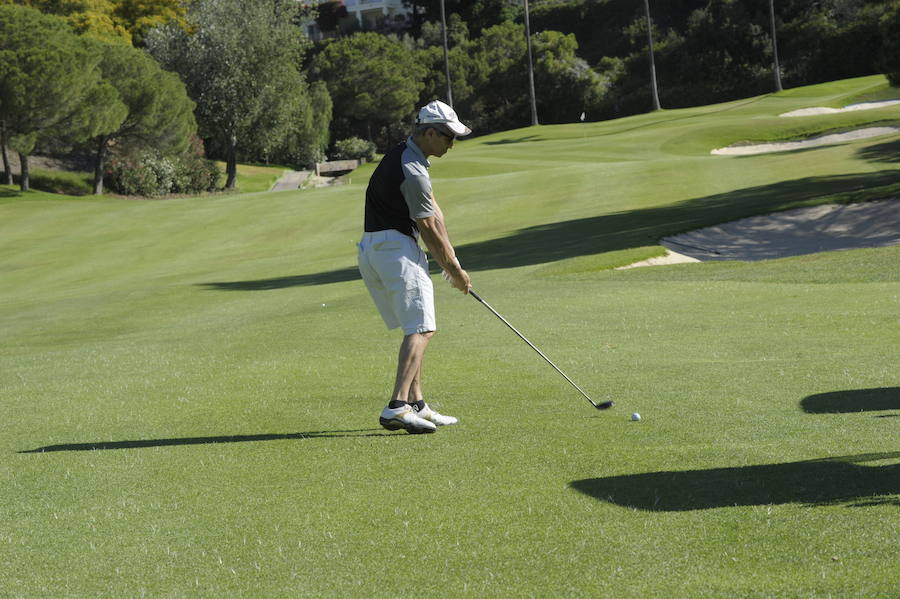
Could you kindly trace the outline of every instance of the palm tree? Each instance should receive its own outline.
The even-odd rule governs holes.
[[[778,57],[775,19],[774,0],[769,1],[771,28],[773,63],[773,71],[775,82],[775,86],[776,92],[780,92],[783,90],[782,86],[780,69]]]
[[[532,118],[532,125],[539,125],[536,104],[536,98],[534,82],[534,75],[532,55],[532,50],[529,19],[529,13],[528,0],[524,0],[524,18],[525,32],[527,47],[528,69],[529,87]]]
[[[445,73],[447,90],[447,102],[452,108],[453,104],[452,89],[451,83],[448,52],[448,45],[447,30],[445,12],[445,0],[440,0],[441,23],[442,27],[443,49],[445,69]]]
[[[649,54],[651,77],[651,88],[653,104],[653,110],[660,110],[661,108],[658,95],[654,55],[653,48],[652,27],[652,23],[650,15],[649,0],[644,0],[645,13],[647,22],[648,39],[649,47]]]

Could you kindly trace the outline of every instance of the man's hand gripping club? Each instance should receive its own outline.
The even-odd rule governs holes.
[[[435,215],[415,220],[420,234],[431,255],[442,269],[442,276],[455,288],[467,295],[472,286],[468,273],[461,267],[451,243],[443,219],[443,215],[435,200]]]

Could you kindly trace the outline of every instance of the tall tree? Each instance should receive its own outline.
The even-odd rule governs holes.
[[[23,4],[39,10],[44,13],[64,17],[76,33],[104,41],[123,41],[140,45],[146,31],[151,28],[172,21],[185,28],[185,8],[187,3],[182,0],[0,0],[0,4]]]
[[[379,34],[368,32],[333,41],[315,58],[312,68],[313,76],[325,82],[334,102],[335,121],[332,126],[335,139],[353,136],[361,136],[383,147],[392,141],[388,131],[394,126],[407,122],[415,109],[426,73],[425,68],[402,43]]]
[[[213,140],[213,146],[224,149],[226,164],[226,188],[234,188],[236,181],[236,158],[242,144],[253,145],[262,139],[284,135],[284,131],[273,126],[279,119],[263,118],[265,114],[282,113],[290,109],[290,97],[297,83],[297,67],[306,38],[294,22],[301,7],[298,3],[279,0],[257,0],[249,3],[241,0],[194,0],[190,5],[189,18],[192,34],[171,23],[152,30],[145,37],[146,48],[166,69],[177,72],[185,83],[190,96],[197,103],[196,115],[202,137]]]
[[[769,8],[771,31],[771,36],[772,44],[771,49],[773,57],[773,73],[775,84],[775,91],[779,92],[783,91],[781,79],[781,74],[779,62],[777,41],[774,0],[769,0]]]
[[[534,35],[534,44],[536,60],[535,75],[538,91],[538,104],[543,123],[566,123],[575,121],[581,113],[591,114],[595,119],[607,89],[607,82],[584,61],[577,56],[578,45],[574,35],[565,35],[555,31],[544,31]]]
[[[119,41],[130,43],[132,38],[126,27],[114,14],[116,6],[114,0],[69,0],[62,2],[55,0],[32,0],[32,5],[43,12],[64,17],[76,33],[104,41]]]
[[[454,105],[467,106],[473,90],[471,80],[474,74],[471,65],[472,59],[469,54],[471,46],[469,41],[463,37],[457,39],[455,44],[449,48],[447,59],[444,59],[442,49],[439,45],[429,45],[416,51],[416,61],[425,67],[424,85],[415,104],[421,106],[435,99],[443,99],[446,91],[446,75],[445,70],[449,66],[450,76],[453,86],[453,97]],[[449,31],[452,37],[454,30],[454,14],[449,20]],[[436,40],[441,33],[435,27]]]
[[[294,165],[299,168],[314,167],[314,163],[324,160],[324,151],[328,145],[328,130],[331,122],[332,104],[324,83],[318,81],[308,87],[303,76],[294,69],[290,75],[293,79],[293,86],[279,92],[285,94],[278,110],[262,111],[254,127],[279,133],[268,137],[255,136],[248,139],[239,152],[239,159],[244,160],[272,162]]]
[[[900,86],[900,3],[898,3],[883,15],[880,22],[881,31],[884,39],[882,50],[881,67],[892,86]]]
[[[534,73],[532,45],[529,15],[529,9],[528,0],[523,0],[524,4],[524,21],[527,56],[528,80],[529,95],[531,111],[531,123],[533,126],[539,124],[537,109],[537,103],[534,80]]]
[[[520,2],[508,0],[445,0],[447,13],[458,15],[467,26],[470,38],[479,37],[482,30],[511,20],[516,20],[522,12],[522,6]],[[440,0],[407,0],[407,4],[412,7],[416,28],[427,22],[440,22]]]
[[[3,184],[10,185],[14,183],[12,170],[9,158],[8,149],[8,143],[5,123],[0,118],[0,153],[2,153],[3,170]],[[0,107],[0,114],[2,114],[2,107]]]
[[[508,21],[502,24],[485,29],[482,36],[473,40],[466,49],[469,65],[467,71],[472,91],[456,110],[467,119],[471,127],[478,132],[494,131],[530,125],[526,56],[527,48],[521,25]]]
[[[177,27],[184,29],[188,28],[186,17],[186,8],[191,3],[184,0],[115,0],[112,14],[115,22],[125,29],[131,37],[135,46],[142,46],[144,38],[147,32],[155,27],[170,23]]]
[[[116,129],[94,136],[91,141],[95,154],[94,194],[102,193],[105,161],[112,147],[119,151],[126,151],[135,146],[167,153],[179,152],[186,148],[197,127],[193,112],[194,104],[187,95],[184,85],[176,74],[163,71],[157,62],[143,52],[126,45],[118,44],[103,44],[100,50],[101,54],[100,69],[104,78],[115,88],[119,99],[127,109],[127,115]]]
[[[301,118],[295,119],[293,133],[289,133],[283,149],[289,162],[310,167],[314,166],[315,162],[323,161],[325,157],[324,151],[328,147],[330,140],[330,128],[333,112],[333,103],[325,82],[315,81],[309,87],[309,108],[299,107],[298,112]]]
[[[661,106],[659,100],[657,83],[652,31],[653,27],[650,13],[649,0],[644,0],[644,4],[648,38],[648,47],[650,67],[650,73],[651,91],[653,106],[653,110],[660,110]]]
[[[124,117],[125,107],[116,98],[115,90],[102,80],[98,66],[100,58],[94,46],[73,34],[63,20],[24,6],[0,5],[0,104],[3,110],[3,119],[10,146],[19,153],[21,170],[20,185],[23,190],[29,189],[28,156],[42,139],[55,139],[76,142],[115,129]]]
[[[451,82],[449,58],[448,38],[445,5],[445,0],[440,0],[441,26],[441,32],[444,61],[444,65],[447,93],[446,97],[448,104],[452,107],[453,103],[452,86]]]
[[[510,21],[484,30],[484,35],[451,53],[451,61],[462,85],[457,110],[474,130],[484,133],[531,125],[527,75],[527,48],[520,24]],[[566,35],[553,31],[544,31],[533,35],[534,72],[537,106],[543,122],[555,123],[574,122],[582,112],[597,115],[608,84],[577,55],[578,45],[574,35]],[[429,48],[422,52],[430,52],[432,56],[421,59],[426,65],[438,62],[436,49]]]

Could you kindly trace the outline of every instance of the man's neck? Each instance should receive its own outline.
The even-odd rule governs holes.
[[[429,152],[428,144],[428,140],[426,139],[424,135],[414,135],[410,138],[422,152],[426,159],[430,156],[435,155],[433,152]]]

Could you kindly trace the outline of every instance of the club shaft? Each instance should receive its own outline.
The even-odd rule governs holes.
[[[531,342],[499,313],[487,302],[477,294],[474,290],[470,289],[469,294],[488,309],[498,318],[520,338],[526,343],[572,385],[576,389],[596,408],[597,404],[587,395],[585,391],[570,378],[558,367],[537,347]]]

